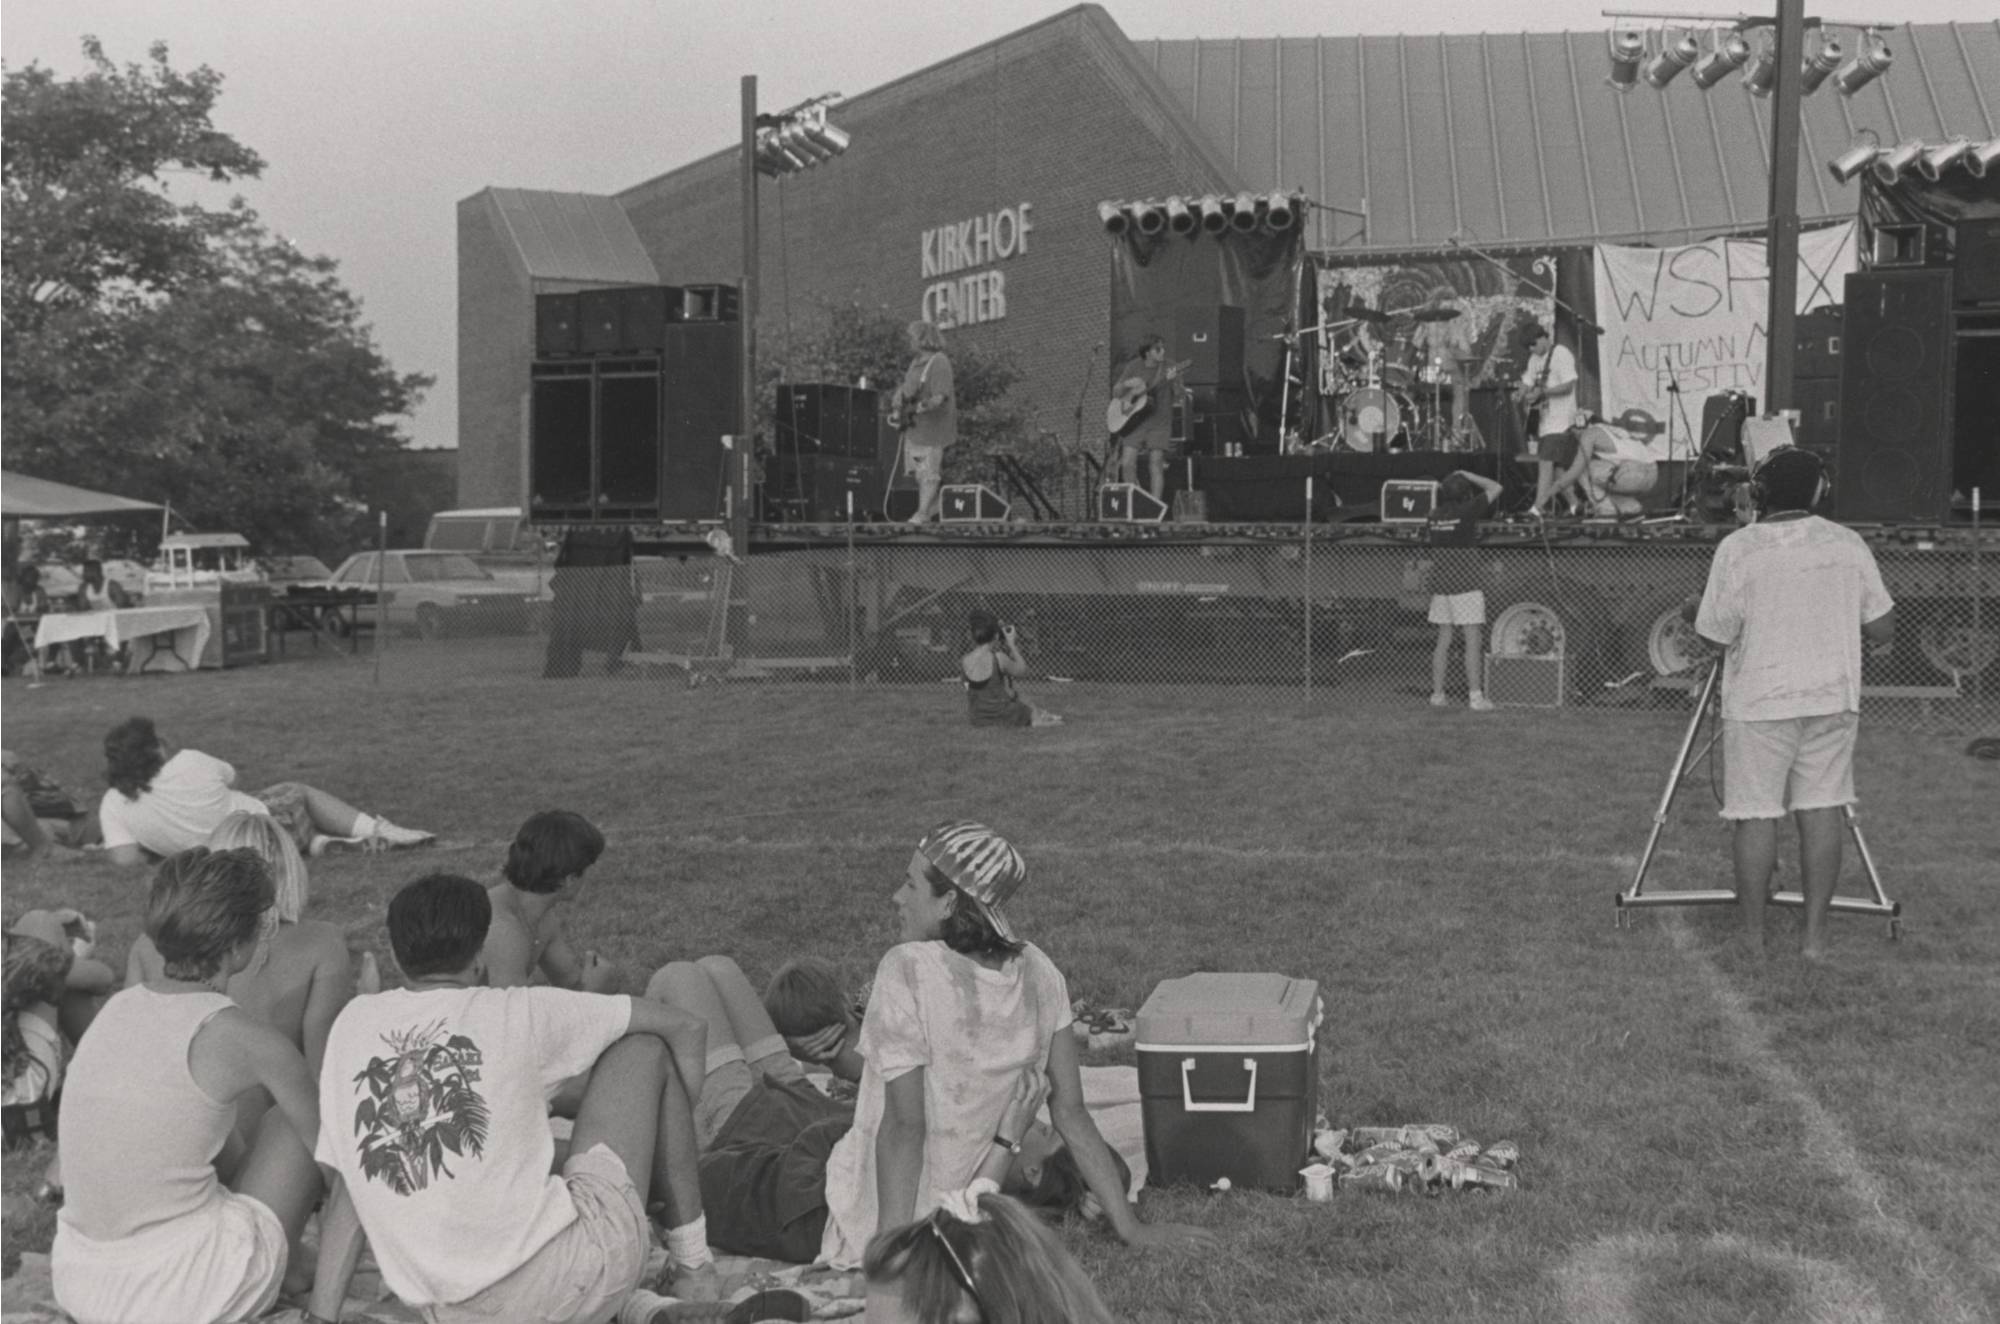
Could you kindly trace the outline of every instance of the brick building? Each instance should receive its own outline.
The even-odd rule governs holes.
[[[1079,390],[1101,399],[1111,295],[1105,237],[1095,209],[1101,199],[1299,188],[1335,209],[1313,212],[1308,243],[1331,263],[1437,251],[1467,235],[1497,249],[1583,250],[1600,238],[1664,244],[1763,224],[1769,108],[1730,83],[1705,94],[1686,85],[1622,96],[1604,86],[1603,33],[1132,42],[1100,7],[1085,4],[841,103],[833,116],[854,144],[829,166],[762,186],[760,355],[781,357],[783,315],[806,318],[822,299],[878,304],[908,318],[962,308],[947,336],[1011,351],[1025,373],[1017,392],[1044,427],[1067,439]],[[740,267],[738,152],[734,145],[609,197],[490,187],[459,203],[459,504],[504,506],[522,501],[534,294],[620,284],[734,282]],[[1805,102],[1800,207],[1805,222],[1854,215],[1855,186],[1830,181],[1823,163],[1868,128],[1885,140],[2000,135],[1980,85],[2000,86],[2000,23],[1911,26],[1890,34],[1900,53],[1896,69],[1849,100],[1824,93]]]

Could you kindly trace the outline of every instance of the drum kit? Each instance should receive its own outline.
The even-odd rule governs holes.
[[[1463,447],[1462,404],[1456,397],[1469,365],[1464,361],[1448,367],[1441,359],[1427,358],[1409,333],[1387,336],[1378,329],[1401,317],[1416,325],[1438,324],[1461,316],[1461,308],[1434,306],[1387,312],[1356,304],[1346,308],[1347,319],[1332,328],[1370,327],[1370,333],[1350,331],[1344,344],[1335,345],[1327,369],[1325,388],[1334,401],[1335,431],[1314,444],[1314,449],[1371,452],[1420,449],[1449,450]]]

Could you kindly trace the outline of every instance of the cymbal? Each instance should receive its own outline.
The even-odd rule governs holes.
[[[1438,323],[1455,319],[1461,315],[1462,309],[1454,307],[1429,307],[1415,310],[1410,313],[1412,320],[1421,323]]]

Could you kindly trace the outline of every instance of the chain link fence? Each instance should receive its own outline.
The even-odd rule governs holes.
[[[468,602],[420,613],[408,602],[358,608],[336,624],[341,638],[279,639],[287,665],[370,665],[384,686],[425,684],[477,672],[560,679],[609,672],[637,684],[777,683],[834,687],[953,683],[976,607],[1016,626],[1033,700],[1059,711],[1082,686],[1179,686],[1197,708],[1201,687],[1249,688],[1358,706],[1421,706],[1433,691],[1438,629],[1426,620],[1433,555],[1419,532],[1376,526],[1207,526],[1169,525],[1002,526],[927,534],[881,525],[785,534],[791,544],[732,563],[705,550],[637,558],[631,567],[557,571],[505,610]],[[1683,602],[1703,589],[1714,543],[1644,526],[1497,528],[1477,551],[1487,611],[1480,642],[1487,695],[1500,707],[1638,708],[1683,704],[1702,678],[1709,653],[1680,615]],[[1894,649],[1864,663],[1864,707],[1875,722],[1970,731],[2000,720],[2000,535],[1964,529],[1877,540],[1872,546],[1899,611]],[[1467,702],[1463,633],[1453,630],[1441,686],[1453,704]]]

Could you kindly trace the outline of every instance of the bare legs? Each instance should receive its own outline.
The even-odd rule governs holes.
[[[1802,882],[1805,910],[1801,952],[1811,960],[1825,955],[1825,923],[1842,862],[1842,807],[1835,807],[1796,811],[1794,815],[1800,841]],[[1738,903],[1746,941],[1753,950],[1762,951],[1766,900],[1776,860],[1779,818],[1739,819],[1734,829],[1733,858]]]
[[[1141,460],[1144,456],[1145,486],[1155,500],[1164,501],[1165,476],[1169,460],[1166,451],[1136,445],[1125,441],[1120,448],[1120,469],[1122,482],[1137,487],[1140,483]]]
[[[345,838],[357,835],[353,829],[362,812],[328,792],[306,785],[303,789],[306,808],[316,831],[325,836]]]
[[[1482,653],[1483,645],[1483,625],[1470,624],[1459,627],[1464,647],[1463,665],[1469,698],[1483,695]],[[1433,705],[1440,704],[1445,692],[1445,684],[1452,641],[1452,625],[1439,625],[1432,657],[1432,687]]]
[[[310,1281],[309,1266],[299,1251],[299,1240],[313,1206],[321,1192],[321,1177],[310,1150],[281,1111],[272,1107],[263,1113],[250,1144],[233,1173],[224,1173],[225,1183],[235,1192],[257,1199],[276,1215],[284,1229],[290,1252],[286,1276],[287,1290],[302,1290]]]
[[[645,996],[701,1017],[709,1027],[708,1072],[713,1073],[731,1061],[743,1061],[757,1075],[796,1078],[803,1074],[771,1020],[760,998],[735,961],[727,956],[711,955],[694,962],[673,962],[661,968],[648,983]]]

